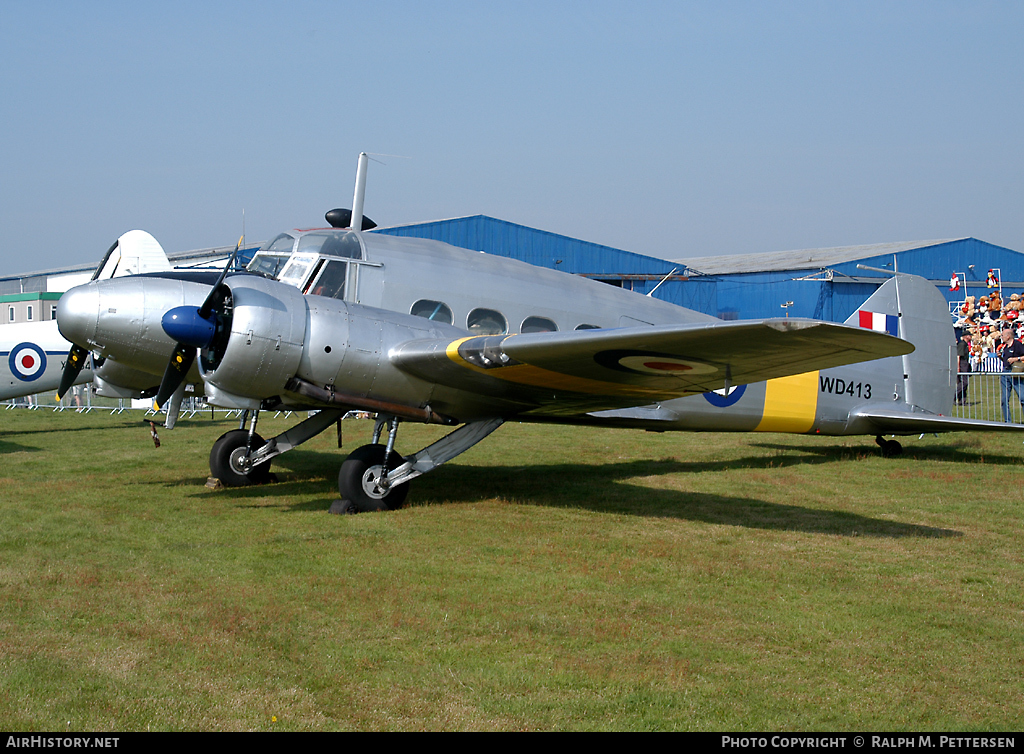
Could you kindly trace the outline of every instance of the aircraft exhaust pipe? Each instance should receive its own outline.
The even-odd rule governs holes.
[[[460,422],[432,411],[429,407],[423,409],[362,397],[348,395],[325,389],[298,377],[294,377],[284,386],[287,391],[296,393],[320,402],[343,405],[358,409],[389,414],[405,419],[432,424],[451,426]]]

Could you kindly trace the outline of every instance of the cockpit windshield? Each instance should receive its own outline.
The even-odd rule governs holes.
[[[309,253],[317,253],[327,256],[357,259],[362,259],[362,251],[357,234],[348,230],[325,230],[303,234],[299,239],[297,251]]]
[[[314,261],[320,256],[350,259],[361,259],[363,255],[358,235],[350,230],[325,230],[303,233],[297,236],[286,233],[281,234],[258,250],[247,267],[248,271],[257,273],[301,287]],[[293,264],[288,264],[294,253]]]
[[[300,232],[295,235],[284,233],[262,247],[255,255],[247,267],[248,271],[260,274],[294,286],[307,293],[340,299],[344,297],[348,275],[349,260],[362,260],[362,248],[358,234],[348,229]]]
[[[247,271],[258,273],[276,279],[288,260],[295,244],[295,237],[286,233],[283,233],[259,249],[247,267]]]

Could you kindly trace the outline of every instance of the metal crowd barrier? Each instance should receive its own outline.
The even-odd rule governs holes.
[[[1011,423],[1024,423],[1024,413],[1020,404],[1024,397],[1024,373],[978,372],[958,373],[958,382],[965,377],[969,383],[962,403],[953,406],[952,416],[977,420],[1004,422],[1001,407],[1003,377],[1009,378],[1016,391],[1009,394],[1008,405]]]
[[[1024,373],[1005,373],[989,371],[977,371],[957,374],[958,380],[966,377],[968,385],[964,400],[952,407],[951,416],[979,420],[1003,422],[1001,407],[1002,377],[1009,377],[1017,388],[1017,394],[1011,393],[1009,400],[1010,421],[1014,423],[1024,423],[1024,411],[1021,404],[1024,399]],[[132,408],[130,401],[118,401],[116,405],[99,405],[87,399],[81,406],[74,405],[67,396],[59,403],[52,402],[52,396],[39,395],[0,402],[4,410],[19,408],[34,410],[46,408],[56,411],[72,410],[80,412],[107,411],[113,416],[126,411],[140,411],[145,417],[156,414],[151,408]],[[242,417],[243,410],[214,409],[200,400],[193,399],[183,404],[180,416],[184,418],[208,416],[212,419],[219,418]],[[991,369],[992,365],[986,362],[978,365],[982,370]],[[286,417],[292,412],[285,412]]]

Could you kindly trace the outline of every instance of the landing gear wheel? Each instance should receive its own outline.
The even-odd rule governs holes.
[[[875,442],[881,449],[882,456],[886,458],[892,458],[900,456],[902,453],[902,446],[897,440],[886,440],[880,436],[876,436]]]
[[[386,448],[380,444],[371,444],[356,448],[341,465],[338,484],[341,497],[352,502],[356,509],[361,512],[396,510],[402,507],[408,493],[408,484],[401,484],[384,490],[378,484],[381,474]],[[393,470],[406,461],[394,450],[388,460],[388,471]]]
[[[248,443],[249,431],[242,429],[228,431],[214,443],[210,455],[210,465],[211,475],[221,481],[225,486],[236,487],[267,483],[271,478],[269,461],[247,471],[242,466]],[[259,435],[253,434],[253,450],[263,447],[265,441]]]

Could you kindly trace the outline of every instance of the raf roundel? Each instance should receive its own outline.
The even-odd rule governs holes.
[[[21,381],[30,382],[35,380],[43,374],[46,368],[46,354],[39,346],[29,342],[23,342],[14,347],[11,351],[9,357],[9,366],[12,374]]]
[[[713,365],[656,352],[636,350],[610,350],[597,353],[594,358],[596,362],[607,368],[621,371],[660,376],[679,377],[712,374],[720,370]]]
[[[733,386],[728,390],[723,389],[705,393],[703,395],[706,400],[714,406],[722,408],[737,404],[744,394],[747,386],[745,385]]]

